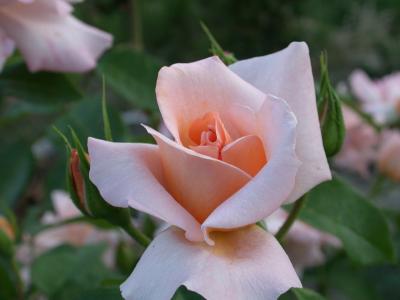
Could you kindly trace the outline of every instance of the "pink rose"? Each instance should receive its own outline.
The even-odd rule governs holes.
[[[356,70],[350,75],[350,85],[353,93],[362,103],[363,108],[367,113],[371,114],[378,123],[383,124],[398,118],[400,114],[400,72],[394,73],[386,76],[378,80],[372,81],[364,71]]]
[[[292,202],[321,182],[331,178],[322,142],[316,106],[315,92],[308,49],[306,43],[291,43],[288,48],[274,54],[238,62],[227,68],[217,56],[186,64],[178,64],[162,68],[159,73],[156,90],[158,103],[164,121],[175,140],[171,140],[145,125],[148,132],[155,138],[157,145],[143,144],[113,143],[90,138],[88,144],[91,161],[90,177],[106,201],[115,206],[132,207],[162,219],[172,226],[158,235],[147,249],[132,274],[120,288],[125,299],[170,299],[179,286],[183,285],[209,299],[274,299],[291,287],[299,287],[301,284],[287,256],[273,235],[252,224],[267,217],[283,204]]]
[[[383,133],[382,138],[382,145],[379,150],[378,157],[378,167],[380,172],[395,181],[400,181],[400,132],[392,130],[391,131],[387,131]]]
[[[26,60],[29,68],[32,72],[40,70],[71,72],[82,72],[87,71],[95,67],[97,58],[112,44],[112,37],[108,34],[81,22],[71,15],[72,7],[66,0],[0,0],[0,70],[4,61],[12,52],[14,45],[19,49]]]
[[[322,250],[324,246],[340,247],[341,243],[336,237],[318,230],[301,221],[296,220],[285,237],[284,244],[284,248],[287,253],[297,272],[300,276],[302,274],[304,269],[310,267],[314,267],[323,264],[325,261],[325,255]],[[288,214],[282,209],[279,209],[266,219],[267,227],[270,232],[274,234],[277,233],[287,218]]]
[[[370,174],[368,168],[371,163],[375,161],[377,154],[377,147],[379,140],[379,136],[371,126],[361,119],[357,114],[347,107],[343,107],[343,113],[346,130],[346,135],[344,143],[341,150],[335,158],[335,163],[340,167],[358,172],[362,176],[367,178]]]

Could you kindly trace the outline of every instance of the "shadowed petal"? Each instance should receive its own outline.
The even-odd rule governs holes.
[[[254,135],[249,135],[238,139],[230,144],[223,148],[222,155],[222,160],[237,167],[241,169],[250,175],[255,176],[261,168],[265,165],[266,161],[265,151],[261,139]]]
[[[240,61],[230,66],[230,69],[236,73],[242,78],[265,93],[274,95],[285,100],[289,105],[296,116],[298,121],[297,130],[296,153],[302,164],[296,177],[296,184],[287,202],[291,202],[296,200],[309,190],[320,183],[330,179],[331,175],[324,150],[321,135],[317,111],[314,84],[308,48],[305,43],[293,42],[285,49],[270,55]]]
[[[256,114],[256,123],[258,131],[257,136],[262,140],[263,146],[266,152],[266,164],[249,183],[224,202],[217,208],[213,212],[204,222],[202,226],[205,237],[208,243],[212,244],[212,240],[207,237],[207,232],[216,229],[231,229],[253,224],[269,215],[282,205],[287,199],[294,187],[296,175],[299,169],[300,163],[295,153],[296,137],[296,118],[287,105],[283,100],[270,96],[265,99],[262,107]]]
[[[201,243],[191,243],[184,238],[182,231],[176,228],[170,228],[163,232],[155,238],[142,257],[132,274],[121,287],[123,297],[127,300],[141,299],[146,300],[151,299],[164,300],[171,299],[178,287],[183,285],[210,300],[218,300],[222,299],[239,300],[247,299],[256,300],[274,300],[291,287],[301,287],[301,284],[286,254],[274,237],[256,226],[251,226],[237,231],[214,233],[213,237],[216,242],[214,247]]]

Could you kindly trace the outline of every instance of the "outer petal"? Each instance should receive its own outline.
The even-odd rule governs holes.
[[[237,231],[215,234],[216,246],[212,247],[202,243],[192,243],[186,240],[180,230],[176,228],[170,228],[159,235],[147,249],[132,274],[121,287],[122,295],[126,300],[143,299],[141,300],[155,299],[159,300],[170,299],[181,284],[210,300],[230,299],[235,300],[249,299],[256,300],[273,300],[292,287],[301,287],[301,284],[287,256],[279,244],[272,235],[255,226]]]
[[[15,46],[13,41],[7,37],[5,33],[0,29],[0,71],[1,71],[5,62],[9,56],[13,53]]]
[[[327,245],[338,248],[341,244],[339,240],[334,236],[320,231],[299,220],[296,220],[285,237],[283,245],[285,250],[288,255],[298,274],[301,274],[305,268],[321,265],[325,260],[325,255],[321,248]],[[279,209],[266,219],[267,227],[272,234],[276,234],[287,219],[288,215],[283,209]]]
[[[160,154],[165,176],[165,185],[167,189],[175,199],[193,215],[200,223],[205,220],[214,209],[248,182],[251,178],[248,174],[236,167],[200,154],[184,147],[166,138],[151,128],[146,127],[149,133],[152,134],[160,148]]]
[[[293,42],[285,49],[273,54],[241,61],[230,66],[231,70],[235,72],[242,78],[267,94],[271,94],[280,97],[286,101],[298,119],[297,132],[296,153],[302,164],[296,178],[296,184],[287,202],[291,202],[296,200],[306,192],[320,183],[331,178],[331,175],[323,147],[316,105],[315,91],[309,54],[307,45],[305,43]]]
[[[257,135],[262,139],[263,145],[266,152],[267,163],[250,182],[218,207],[205,221],[202,225],[203,230],[207,235],[207,232],[213,229],[231,229],[253,224],[269,215],[282,205],[287,199],[294,187],[296,175],[299,169],[300,163],[295,154],[296,136],[296,118],[284,101],[270,96],[264,102],[263,106],[256,114],[257,127],[259,131]],[[212,244],[212,241],[208,239],[206,234],[207,243]]]
[[[13,4],[2,7],[0,11],[0,25],[10,38],[12,38],[26,59],[30,71],[46,70],[50,71],[83,72],[91,69],[95,66],[97,58],[112,44],[112,36],[77,20],[69,14],[71,7],[64,1],[54,0],[54,6],[47,0],[39,0],[29,4]]]
[[[185,230],[187,238],[191,240],[203,240],[199,231],[199,224],[187,211],[178,204],[164,188],[164,177],[158,147],[153,145],[145,144],[113,143],[95,139],[89,138],[88,144],[89,154],[91,159],[90,178],[99,190],[104,199],[112,205],[122,207],[126,207],[130,206],[134,208],[150,214]]]
[[[169,67],[162,68],[158,76],[156,92],[157,94],[157,100],[165,123],[168,128],[177,141],[187,144],[185,140],[187,128],[191,121],[201,117],[208,112],[218,112],[228,132],[230,133],[234,132],[228,111],[228,108],[235,104],[248,106],[256,112],[261,105],[265,95],[241,79],[223,64],[218,57],[213,57],[191,63],[185,64],[176,64]],[[238,138],[233,136],[234,139]]]

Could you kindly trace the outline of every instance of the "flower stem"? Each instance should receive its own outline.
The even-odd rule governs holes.
[[[143,43],[142,24],[141,13],[140,0],[130,0],[131,18],[131,39],[133,47],[137,50],[143,50],[144,46]]]
[[[151,243],[151,239],[144,234],[132,225],[131,225],[123,227],[127,234],[144,247],[146,248]]]
[[[275,236],[279,242],[281,242],[299,215],[300,212],[306,202],[308,195],[309,194],[305,194],[299,199],[295,202],[293,207],[288,217]]]

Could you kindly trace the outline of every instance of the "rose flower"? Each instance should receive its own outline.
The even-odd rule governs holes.
[[[28,67],[32,72],[41,70],[69,72],[82,72],[87,71],[95,67],[97,58],[112,44],[112,36],[108,34],[81,22],[72,16],[72,6],[68,3],[73,1],[71,0],[0,0],[0,71],[7,57],[13,53],[14,47],[18,48],[26,60]]]
[[[135,208],[163,220],[172,225],[156,237],[147,249],[132,274],[120,288],[125,299],[170,299],[181,284],[209,299],[275,299],[291,287],[301,287],[300,281],[286,254],[274,236],[254,224],[270,215],[283,204],[293,202],[322,181],[330,179],[331,175],[323,148],[317,112],[314,85],[308,49],[306,43],[291,43],[288,48],[274,54],[242,61],[226,67],[217,56],[186,64],[178,64],[162,68],[158,77],[156,91],[158,104],[164,121],[175,140],[169,139],[153,129],[145,126],[158,145],[108,142],[89,137],[88,146],[91,160],[90,177],[106,201],[115,206]]]

